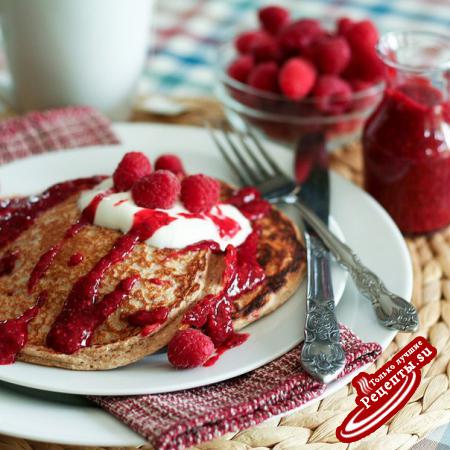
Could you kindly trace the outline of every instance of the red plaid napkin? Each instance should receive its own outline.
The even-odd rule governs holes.
[[[73,107],[69,108],[56,109],[44,112],[32,112],[21,117],[0,121],[0,164],[12,161],[21,158],[54,150],[102,144],[115,144],[119,142],[111,130],[109,121],[96,111],[88,107]]]
[[[179,450],[220,436],[229,431],[235,431],[253,426],[272,416],[291,410],[320,395],[326,386],[310,378],[299,366],[299,346],[280,358],[248,374],[220,383],[205,387],[165,394],[125,397],[91,397],[94,401],[147,439],[152,445],[160,450]],[[35,154],[57,149],[119,142],[111,130],[108,121],[92,109],[85,107],[58,109],[42,113],[30,113],[23,117],[0,122],[0,163]],[[346,353],[347,363],[342,376],[376,359],[381,352],[380,345],[373,343],[365,344],[343,325],[341,331],[341,340]]]
[[[124,397],[90,397],[97,403],[144,437],[158,450],[180,450],[220,436],[228,432],[242,430],[258,424],[271,417],[291,410],[319,396],[326,389],[325,385],[313,379],[303,371],[299,363],[300,345],[278,359],[245,375],[223,382],[199,388],[164,394]],[[360,367],[375,360],[381,352],[381,347],[375,343],[364,343],[345,326],[341,326],[341,342],[346,353],[346,366],[341,376],[348,374]]]

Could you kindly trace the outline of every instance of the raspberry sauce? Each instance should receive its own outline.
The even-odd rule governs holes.
[[[158,278],[149,278],[145,280],[151,283],[159,286],[170,285],[171,285],[171,282],[169,280],[165,280]]]
[[[260,219],[269,213],[271,206],[267,201],[261,198],[261,194],[256,188],[250,187],[245,187],[234,193],[234,195],[227,202],[237,207],[248,219],[252,221]]]
[[[141,334],[143,336],[147,336],[158,329],[167,319],[169,314],[169,309],[166,307],[157,307],[150,310],[142,310],[130,315],[127,319],[131,326],[142,327]]]
[[[84,255],[78,252],[73,253],[69,259],[68,264],[69,267],[73,267],[79,265],[84,259]]]
[[[111,294],[108,294],[98,303],[98,291],[100,284],[106,273],[112,266],[124,260],[131,252],[138,243],[147,240],[158,229],[174,220],[163,212],[152,210],[142,210],[135,215],[134,223],[130,232],[118,238],[110,251],[98,261],[92,270],[78,280],[72,288],[61,312],[52,326],[47,338],[47,345],[56,351],[67,354],[73,354],[81,348],[88,346],[95,331],[120,305],[121,301],[129,294],[136,280],[135,278],[124,279]],[[93,208],[92,219],[95,215],[95,208]]]
[[[220,345],[215,351],[214,355],[209,358],[203,365],[205,367],[209,367],[215,364],[222,354],[228,350],[243,344],[249,337],[249,333],[234,333],[227,341]]]
[[[203,213],[181,213],[180,216],[189,219],[198,219],[209,218],[216,226],[219,232],[220,237],[224,238],[225,237],[232,238],[241,230],[240,224],[231,218],[226,216],[221,213],[220,207],[217,207],[219,214]]]
[[[106,191],[95,196],[87,207],[83,211],[79,220],[72,225],[66,232],[62,240],[53,246],[40,257],[31,274],[28,283],[28,290],[30,294],[36,285],[44,275],[51,265],[67,240],[73,238],[86,225],[93,222],[97,208],[103,198],[112,192],[110,191]]]
[[[444,131],[449,127],[450,118],[445,116],[444,100],[438,91],[429,85],[410,81],[408,84],[388,89],[382,102],[366,124],[363,137],[366,188],[388,211],[402,231],[406,233],[424,233],[444,227],[450,223],[450,140]]]
[[[9,252],[4,255],[0,260],[0,277],[10,275],[13,271],[15,267],[17,260],[19,256],[19,252],[17,250],[15,251]]]
[[[257,261],[257,248],[259,233],[255,229],[244,243],[237,248],[230,246],[226,249],[224,263],[225,267],[222,280],[223,290],[217,295],[207,295],[187,312],[182,320],[184,324],[200,329],[212,340],[216,348],[215,354],[206,362],[205,366],[213,365],[225,351],[242,344],[248,338],[248,334],[239,334],[234,331],[232,319],[233,301],[242,295],[258,286],[265,280],[266,276],[264,271]]]
[[[54,323],[47,337],[47,345],[59,353],[72,354],[81,348],[89,345],[95,331],[120,305],[125,298],[131,291],[138,278],[134,276],[122,280],[113,291],[105,295],[99,303],[92,303],[98,296],[98,287],[101,276],[109,265],[105,260],[96,267],[97,271],[91,272],[78,280],[67,299],[62,311]]]
[[[21,198],[8,199],[0,201],[0,249],[13,241],[31,226],[36,218],[44,212],[62,202],[66,200],[71,196],[83,190],[92,188],[105,178],[96,176],[98,177],[82,178],[57,184],[51,187],[40,195]]]
[[[128,322],[133,326],[141,327],[144,326],[157,323],[164,323],[167,319],[170,310],[166,307],[157,307],[150,310],[142,310],[138,311],[127,317]]]
[[[205,240],[185,247],[181,249],[172,251],[166,258],[169,259],[175,258],[184,255],[189,252],[196,251],[205,250],[209,250],[213,253],[218,254],[222,252],[218,243],[214,241],[210,240]]]
[[[365,187],[387,210],[403,233],[421,234],[437,230],[450,224],[450,80],[448,66],[449,39],[447,35],[442,35],[432,32],[408,31],[387,33],[378,43],[378,52],[387,69],[387,88],[381,102],[366,122],[362,138],[364,161]]]
[[[35,305],[27,310],[20,316],[16,318],[2,321],[0,321],[0,365],[5,365],[14,363],[17,356],[26,343],[28,334],[28,324],[36,316],[47,297],[47,293],[44,291],[39,296]]]

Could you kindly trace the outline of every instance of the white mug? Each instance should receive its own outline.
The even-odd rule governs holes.
[[[150,42],[150,37],[153,0],[0,0],[0,21],[5,43],[7,59],[12,81],[11,92],[13,107],[19,111],[23,111],[73,105],[91,105],[115,120],[125,119],[129,112],[137,81],[141,73]]]

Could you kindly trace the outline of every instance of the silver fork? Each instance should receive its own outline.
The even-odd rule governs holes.
[[[221,129],[226,145],[222,144],[209,124],[206,125],[213,140],[225,160],[244,186],[252,185],[257,187],[265,199],[273,203],[279,203],[292,205],[296,207],[305,221],[313,228],[337,262],[349,272],[357,288],[363,296],[371,301],[378,320],[385,327],[406,332],[413,332],[417,330],[419,323],[417,312],[413,305],[401,297],[389,291],[379,277],[363,264],[357,255],[325,226],[323,222],[304,204],[298,198],[299,186],[283,172],[275,161],[268,153],[249,127],[246,134],[236,131],[231,133],[222,125]]]

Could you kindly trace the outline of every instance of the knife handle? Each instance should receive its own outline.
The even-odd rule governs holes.
[[[300,212],[305,221],[312,227],[339,264],[349,271],[359,291],[367,298],[371,301],[378,319],[381,324],[388,328],[395,329],[406,332],[412,332],[418,329],[419,322],[417,312],[413,305],[404,299],[388,290],[379,277],[364,265],[359,258],[350,248],[334,235],[310,209],[296,198],[293,202],[289,201],[288,203],[293,204]]]
[[[335,312],[335,304],[331,279],[329,253],[321,241],[314,232],[304,232],[307,252],[307,302],[305,328],[305,339],[301,354],[301,361],[303,368],[315,378],[325,383],[333,381],[345,367],[345,354],[340,343],[340,334]]]

